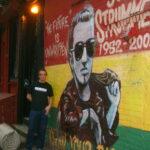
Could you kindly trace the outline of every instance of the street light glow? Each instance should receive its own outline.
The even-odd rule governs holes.
[[[31,13],[36,14],[40,13],[39,12],[39,6],[36,4],[35,6],[34,4],[31,8]]]

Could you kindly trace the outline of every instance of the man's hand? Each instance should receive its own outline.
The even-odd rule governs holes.
[[[51,100],[52,102],[51,97],[48,96],[47,99],[48,97],[48,106],[45,107],[45,115],[48,115],[49,112],[51,107]]]
[[[120,90],[118,81],[115,81],[110,84],[111,85],[106,86],[106,90],[108,95],[108,97],[112,105],[118,106],[120,99]]]
[[[85,124],[88,118],[90,117],[91,123],[91,129],[95,130],[94,131],[94,134],[96,141],[97,144],[101,144],[101,135],[102,133],[100,124],[98,115],[97,115],[93,109],[91,108],[87,109],[86,109],[82,111],[82,115],[83,113],[82,118],[80,123],[80,127],[84,124]]]
[[[27,101],[28,99],[31,103],[32,100],[32,98],[31,94],[27,93],[27,97],[26,95]]]
[[[84,109],[86,110],[82,110],[82,118],[80,122],[80,128],[84,123],[85,125],[85,123],[89,116],[89,112],[88,109]]]
[[[49,105],[45,107],[45,115],[49,115],[48,114],[50,110],[50,106]]]
[[[97,115],[93,109],[91,108],[87,109],[82,110],[82,118],[80,123],[80,127],[81,126],[85,123],[89,116],[91,120],[97,124],[99,124],[99,119]]]

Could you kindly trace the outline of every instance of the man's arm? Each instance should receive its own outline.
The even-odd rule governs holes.
[[[31,103],[32,99],[32,95],[29,93],[28,92],[26,97],[28,101],[29,100]]]
[[[45,113],[47,116],[49,112],[51,107],[52,101],[52,97],[48,97],[50,96],[46,97],[48,98],[48,104],[45,109]]]
[[[111,103],[111,104],[106,117],[107,119],[109,129],[111,129],[113,125],[116,115],[118,108],[118,107],[120,100],[120,96],[121,98],[120,94],[120,90],[119,83],[118,81],[114,81],[113,83],[108,86],[106,86],[106,90],[108,95],[109,100]]]
[[[27,91],[27,95],[26,96],[27,100],[31,102],[32,100],[32,96],[33,86],[34,86],[32,82],[29,86],[28,84]]]

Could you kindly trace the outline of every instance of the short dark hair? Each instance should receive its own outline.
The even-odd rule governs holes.
[[[47,76],[47,72],[45,68],[41,68],[38,70],[38,74],[42,71],[44,71],[46,74]]]

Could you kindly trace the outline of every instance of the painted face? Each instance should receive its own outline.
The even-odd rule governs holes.
[[[91,74],[92,68],[93,57],[94,49],[95,40],[94,37],[94,25],[89,22],[80,22],[75,26],[74,30],[73,39],[74,39],[73,43],[73,47],[72,58],[71,65],[74,78],[78,81],[77,82],[84,85],[85,84],[87,84]]]

